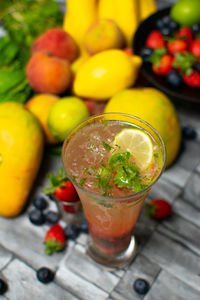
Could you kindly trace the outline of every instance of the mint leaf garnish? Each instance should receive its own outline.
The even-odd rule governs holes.
[[[102,144],[105,149],[109,151],[113,148],[112,147],[104,141],[103,140]]]

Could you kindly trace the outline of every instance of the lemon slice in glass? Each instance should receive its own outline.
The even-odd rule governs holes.
[[[135,160],[135,162],[140,169],[143,170],[147,168],[151,163],[153,158],[153,145],[151,140],[149,136],[144,132],[138,129],[124,129],[116,135],[113,143],[114,149],[118,152],[123,152],[127,151],[131,153],[131,154]]]

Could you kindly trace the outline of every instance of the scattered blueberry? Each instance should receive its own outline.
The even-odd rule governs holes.
[[[196,24],[192,26],[192,30],[194,34],[196,34],[200,33],[200,25],[198,24]]]
[[[178,30],[180,26],[178,23],[172,20],[171,20],[169,24],[169,28],[173,31]]]
[[[172,33],[172,29],[171,31],[170,27],[166,26],[163,26],[160,30],[161,34],[166,37],[171,35]]]
[[[141,50],[140,54],[143,59],[143,62],[149,62],[149,58],[151,54],[152,54],[154,50],[151,48],[145,47]]]
[[[165,25],[169,25],[171,21],[171,18],[168,16],[164,16],[162,19],[162,23]]]
[[[39,281],[46,284],[47,283],[51,282],[53,280],[54,276],[54,272],[48,268],[47,267],[43,267],[38,270],[37,271],[36,276]]]
[[[46,214],[46,222],[50,224],[54,224],[58,222],[60,218],[59,213],[49,210]]]
[[[0,295],[2,295],[6,292],[8,288],[7,284],[4,280],[0,278]]]
[[[182,79],[179,73],[177,72],[179,71],[173,70],[171,72],[167,74],[166,79],[167,81],[171,86],[178,87],[181,85]]]
[[[158,19],[156,23],[157,30],[158,28],[160,30],[164,25],[162,19]]]
[[[45,223],[45,217],[42,211],[37,209],[35,209],[29,212],[29,219],[31,222],[32,223],[35,225],[41,225]]]
[[[48,196],[50,200],[55,201],[55,199],[53,195],[49,194]]]
[[[193,140],[197,137],[197,133],[195,129],[191,126],[185,126],[182,128],[182,132],[183,138],[184,138],[188,140]]]
[[[48,205],[46,200],[42,197],[40,196],[36,196],[33,200],[33,204],[36,208],[40,210],[44,210],[47,206]]]
[[[198,62],[194,65],[194,69],[198,72],[200,73],[200,62]]]
[[[79,230],[84,233],[88,233],[88,224],[86,220],[82,220],[84,221],[81,221],[78,225]]]
[[[78,237],[79,231],[79,227],[75,224],[68,224],[64,229],[64,230],[66,237],[67,238],[72,239],[76,239],[77,235]]]
[[[148,291],[150,287],[148,282],[145,280],[140,278],[135,281],[133,286],[135,291],[139,294],[141,295],[145,295]]]

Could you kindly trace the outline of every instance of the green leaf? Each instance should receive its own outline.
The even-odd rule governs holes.
[[[86,176],[85,178],[82,178],[79,183],[80,186],[83,186],[86,180],[87,180]]]
[[[187,73],[188,75],[191,74],[192,70],[192,68],[198,60],[198,58],[193,55],[193,54],[189,52],[180,53],[176,52],[178,53],[175,53],[175,59],[172,64],[173,67],[175,68],[179,68],[181,69],[181,73]]]
[[[0,67],[10,64],[14,59],[17,55],[19,51],[19,49],[15,42],[11,41],[9,36],[4,36],[6,37],[0,38]]]
[[[167,49],[165,48],[158,48],[154,50],[149,59],[151,63],[155,64],[156,66],[160,66],[160,63],[162,56],[166,54],[167,53]]]
[[[112,147],[104,141],[103,140],[102,144],[105,149],[109,151],[113,148]]]

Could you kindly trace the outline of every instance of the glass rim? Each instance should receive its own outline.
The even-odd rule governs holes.
[[[110,112],[106,113],[103,113],[94,115],[87,118],[81,122],[80,122],[74,127],[73,127],[67,135],[63,143],[62,148],[62,162],[63,166],[64,166],[64,162],[63,162],[65,143],[66,145],[68,141],[73,132],[76,132],[76,129],[80,126],[85,123],[87,124],[91,120],[97,117],[101,117],[108,115],[119,115],[131,118],[132,119],[138,120],[139,122],[143,123],[148,127],[155,133],[158,138],[160,142],[163,154],[163,162],[160,173],[159,174],[156,179],[143,190],[142,191],[131,194],[131,195],[119,197],[105,196],[91,192],[87,190],[75,182],[71,176],[70,176],[65,168],[65,166],[64,169],[67,175],[67,176],[74,185],[75,186],[81,190],[86,193],[92,198],[97,198],[102,200],[113,201],[111,200],[119,201],[128,200],[136,197],[135,201],[137,201],[139,196],[143,195],[146,192],[156,183],[164,171],[166,166],[166,147],[163,140],[161,136],[155,128],[150,124],[144,120],[136,116],[130,114],[117,112]],[[108,121],[113,121],[111,120],[105,120]],[[83,128],[85,127],[81,127],[81,129]]]

